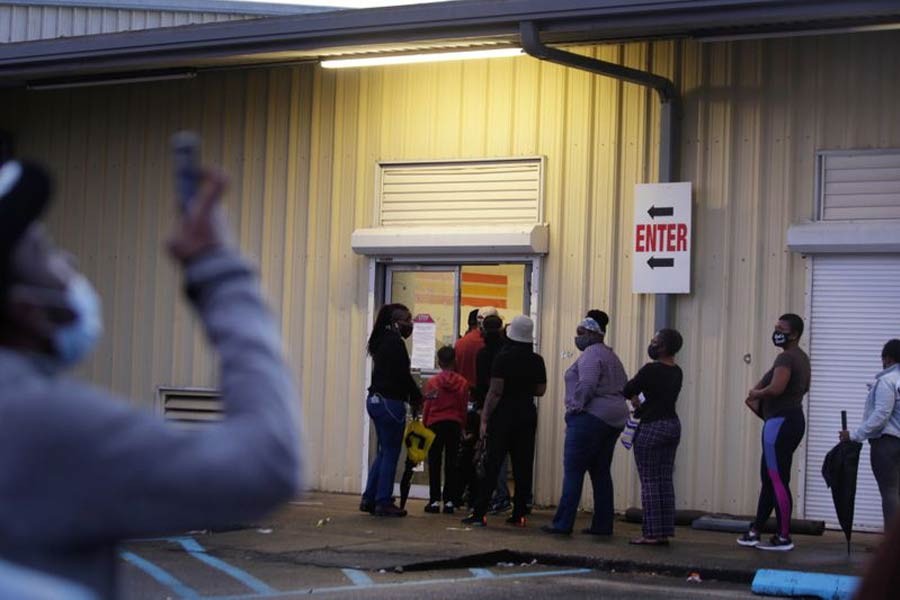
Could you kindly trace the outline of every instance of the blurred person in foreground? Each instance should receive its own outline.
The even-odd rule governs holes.
[[[84,584],[102,598],[117,597],[116,546],[122,539],[222,526],[261,516],[293,497],[301,489],[301,440],[294,411],[300,403],[281,353],[278,330],[262,299],[256,274],[231,245],[219,202],[226,186],[223,174],[204,171],[201,189],[170,240],[169,252],[183,268],[186,295],[219,356],[219,388],[226,413],[223,421],[198,431],[174,429],[157,416],[130,408],[127,401],[64,374],[88,356],[102,332],[100,301],[87,279],[75,268],[69,254],[55,246],[38,220],[49,203],[52,183],[42,167],[10,160],[0,168],[0,558]]]

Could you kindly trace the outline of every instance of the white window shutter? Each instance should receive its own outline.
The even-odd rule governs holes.
[[[825,221],[848,220],[900,219],[900,150],[879,150],[875,151],[829,151],[820,153],[820,177],[819,192],[820,218]]]
[[[542,158],[517,158],[463,161],[380,163],[378,171],[378,203],[377,226],[388,227],[428,225],[513,224],[533,224],[542,222]]]

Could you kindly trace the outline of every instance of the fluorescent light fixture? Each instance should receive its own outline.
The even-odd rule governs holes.
[[[523,50],[519,48],[496,48],[494,49],[468,50],[462,51],[416,54],[338,59],[321,60],[322,68],[351,68],[390,65],[453,61],[464,60],[509,57],[523,55]]]
[[[153,74],[118,77],[112,76],[91,78],[62,80],[58,79],[29,82],[26,87],[30,90],[47,90],[102,86],[136,83],[195,78],[197,73],[193,71],[183,71],[181,72],[170,72]]]

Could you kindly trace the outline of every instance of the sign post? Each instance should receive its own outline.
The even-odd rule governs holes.
[[[691,245],[692,224],[691,182],[636,184],[634,198],[634,227],[631,241],[633,254],[633,293],[671,294],[676,293],[690,293]]]

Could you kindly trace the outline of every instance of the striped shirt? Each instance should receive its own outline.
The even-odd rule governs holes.
[[[565,373],[565,404],[567,413],[585,411],[599,418],[612,427],[620,429],[624,427],[629,412],[622,391],[627,380],[626,374],[621,362],[612,349],[600,342],[589,346]]]

